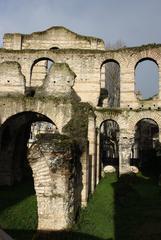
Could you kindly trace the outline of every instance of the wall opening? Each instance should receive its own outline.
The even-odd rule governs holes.
[[[136,64],[135,69],[135,92],[138,99],[148,99],[153,97],[159,93],[159,71],[158,66],[155,60],[148,58],[144,59],[142,59]]]
[[[54,63],[53,60],[52,60],[48,58],[42,58],[35,60],[31,68],[30,77],[30,86],[28,90],[27,88],[27,95],[32,96],[34,96],[35,93],[35,89],[42,86],[43,82],[47,75],[52,64]]]
[[[136,165],[143,174],[148,174],[157,176],[161,170],[160,150],[161,148],[159,141],[159,128],[157,123],[152,119],[148,118],[144,118],[139,121],[136,125],[135,130],[135,139],[134,144],[132,148],[132,161],[133,161],[132,165]]]
[[[28,162],[27,157],[28,148],[30,147],[31,143],[31,135],[36,138],[36,134],[40,134],[45,131],[55,131],[56,127],[54,123],[50,119],[44,115],[34,112],[29,111],[16,114],[7,119],[1,126],[0,131],[0,188],[3,192],[4,198],[7,196],[7,202],[3,197],[1,198],[0,215],[0,225],[10,233],[14,238],[14,232],[10,232],[10,230],[5,227],[6,222],[9,217],[10,220],[10,224],[15,231],[17,237],[17,232],[22,230],[26,232],[27,239],[31,239],[33,233],[37,227],[38,216],[37,209],[37,202],[35,192],[33,175],[32,169],[32,165]],[[31,127],[35,124],[39,124],[39,130],[37,133],[35,128]],[[7,217],[4,213],[6,213],[7,211]]]
[[[119,147],[118,143],[119,139],[119,126],[117,122],[109,119],[103,122],[100,127],[100,159],[102,167],[104,170],[104,172],[113,171],[114,171],[118,170],[119,162]]]
[[[119,107],[120,105],[120,67],[118,62],[114,60],[107,60],[102,64],[101,69],[100,80],[101,78],[101,91],[98,105],[104,107]]]

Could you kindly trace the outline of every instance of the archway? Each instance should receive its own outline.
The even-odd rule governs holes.
[[[118,144],[119,136],[119,126],[117,122],[113,120],[109,119],[103,122],[100,127],[100,161],[103,168],[105,172],[112,171],[114,171],[118,169],[119,161],[119,148]],[[111,168],[109,167],[110,165],[111,167]]]
[[[57,129],[51,119],[44,115],[36,112],[22,112],[14,115],[8,118],[2,125],[0,129],[0,185],[9,185],[1,187],[3,190],[4,196],[8,196],[7,202],[3,201],[3,197],[1,198],[0,215],[4,217],[0,219],[0,225],[10,233],[14,237],[18,236],[18,232],[24,231],[28,237],[28,239],[31,239],[33,232],[37,227],[38,216],[37,209],[37,202],[35,192],[35,176],[33,176],[33,168],[32,163],[27,160],[28,145],[28,141],[31,135],[31,128],[32,124],[41,123],[44,127],[44,124],[49,124],[51,131],[51,126],[55,127],[52,129]],[[10,225],[14,231],[10,231],[6,225],[7,218],[10,218]],[[7,211],[7,217],[3,212]],[[37,132],[41,134],[41,131]]]
[[[27,95],[34,96],[35,90],[35,88],[42,86],[43,83],[45,78],[47,75],[51,66],[54,62],[52,59],[44,57],[41,58],[37,59],[36,59],[32,65],[30,75],[30,86],[28,90],[27,88]]]
[[[115,60],[111,59],[107,60],[101,65],[100,83],[101,85],[101,91],[98,105],[104,107],[119,107],[120,103],[120,67],[119,63]]]
[[[132,148],[132,160],[134,161],[132,165],[136,165],[142,173],[153,175],[157,176],[161,170],[160,156],[160,151],[161,147],[159,141],[159,129],[158,125],[153,119],[149,118],[144,118],[137,122],[135,129],[135,133],[134,144]]]
[[[144,58],[140,60],[139,60],[136,65],[135,68],[135,90],[136,94],[139,99],[148,99],[153,97],[158,94],[159,90],[159,75],[158,66],[157,62],[153,59],[149,58]]]

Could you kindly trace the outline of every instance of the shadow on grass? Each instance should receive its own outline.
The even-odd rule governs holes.
[[[44,231],[40,231],[34,234],[34,232],[32,231],[20,230],[16,230],[12,229],[12,230],[5,231],[15,240],[113,240],[112,238],[104,239],[98,237],[92,236],[88,234],[76,232],[70,231],[49,231],[51,232]]]
[[[7,230],[9,229],[2,229],[15,240],[32,240],[35,233],[35,231],[30,230],[26,230],[20,229],[22,230],[12,229]]]
[[[32,195],[35,195],[34,187],[33,185],[33,181],[31,180],[29,180],[25,182],[21,182],[16,184],[12,186],[0,186],[0,213],[5,210],[5,208],[11,207],[11,206],[16,204],[19,202],[20,202],[26,198]]]
[[[104,239],[87,234],[83,233],[76,232],[72,231],[56,231],[50,232],[40,231],[34,236],[33,240],[104,240]],[[108,240],[113,240],[111,239],[105,239]]]
[[[139,240],[137,239],[146,240],[161,240],[161,190],[158,186],[155,177],[149,178],[149,177],[130,175],[124,175],[119,178],[117,182],[113,183],[112,185],[114,189],[115,197],[115,212],[114,216],[115,230],[115,240],[121,240],[119,239],[128,240]]]
[[[28,179],[27,181],[16,184],[13,186],[6,186],[0,187],[0,227],[5,231],[13,238],[16,240],[31,240],[35,232],[37,225],[37,205],[35,193],[32,180]]]

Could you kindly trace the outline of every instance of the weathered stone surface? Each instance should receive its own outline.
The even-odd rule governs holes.
[[[108,166],[105,166],[103,170],[105,174],[106,173],[112,173],[116,172],[116,168],[115,167],[111,165],[106,165]]]
[[[56,63],[51,66],[48,74],[44,81],[44,82],[43,86],[40,89],[37,94],[40,94],[44,96],[55,96],[59,97],[64,96],[71,94],[72,88],[72,87],[74,84],[74,80],[76,76],[74,72],[69,68],[68,64],[62,63]]]
[[[34,184],[38,201],[39,228],[51,230],[67,228],[72,222],[82,202],[82,206],[86,206],[89,194],[93,192],[99,181],[102,170],[100,160],[100,148],[102,143],[100,139],[100,128],[103,122],[109,119],[114,121],[119,125],[117,142],[119,149],[119,174],[127,173],[133,171],[139,171],[135,168],[130,166],[130,161],[138,147],[134,142],[136,124],[142,119],[153,119],[158,125],[159,132],[161,128],[161,75],[159,70],[159,84],[158,95],[146,101],[141,100],[135,92],[135,69],[137,64],[144,59],[152,59],[161,69],[161,44],[156,44],[131,48],[126,48],[115,50],[105,50],[103,41],[95,38],[81,36],[61,27],[55,27],[45,31],[29,35],[13,34],[5,34],[4,39],[4,48],[0,48],[0,120],[1,124],[0,143],[1,155],[0,168],[0,184],[12,184],[15,177],[18,182],[21,177],[21,169],[13,161],[22,157],[19,153],[14,156],[15,149],[20,148],[25,138],[20,136],[17,145],[17,131],[22,134],[27,123],[29,128],[35,119],[28,121],[25,116],[21,130],[11,123],[9,130],[2,131],[5,123],[13,117],[22,113],[32,112],[46,116],[51,123],[55,123],[56,128],[60,133],[64,132],[78,143],[80,149],[73,154],[70,147],[70,141],[58,138],[61,143],[65,141],[65,145],[59,145],[59,141],[44,138],[35,142],[29,150],[29,161],[33,172]],[[101,88],[107,87],[105,83],[105,63],[111,60],[118,63],[120,69],[119,84],[114,85],[112,81],[104,93]],[[114,171],[113,167],[107,165],[107,171]],[[48,70],[48,64],[50,60],[53,64]],[[12,168],[13,164],[16,169],[13,174]],[[160,131],[158,141],[161,141]],[[88,105],[89,112],[84,104]],[[152,141],[155,145],[156,138]]]
[[[135,166],[131,166],[130,168],[131,172],[136,173],[140,172],[139,171],[139,169]]]
[[[99,38],[83,36],[73,32],[66,28],[61,26],[55,26],[41,32],[36,32],[29,35],[25,34],[25,35],[17,33],[13,34],[5,34],[3,39],[4,45],[5,48],[10,49],[46,49],[63,48],[90,49],[100,49],[104,50],[105,46],[103,40],[99,39]]]
[[[38,229],[45,230],[56,230],[69,228],[74,221],[76,212],[75,209],[76,206],[74,192],[74,183],[75,179],[76,171],[74,164],[71,141],[68,137],[57,134],[43,134],[39,136],[39,140],[37,141],[31,146],[28,157],[33,173],[36,195],[37,195],[38,209]]]
[[[21,72],[21,68],[19,64],[16,62],[10,62],[12,61],[4,62],[0,64],[0,96],[11,96],[24,95],[25,91],[25,79]]]

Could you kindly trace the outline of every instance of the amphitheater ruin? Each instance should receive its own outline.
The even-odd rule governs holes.
[[[29,35],[16,33],[12,34],[5,34],[3,40],[3,46],[0,50],[0,119],[1,123],[0,138],[0,185],[11,185],[23,178],[22,166],[28,163],[32,171],[37,200],[38,216],[38,230],[53,230],[66,229],[72,225],[80,208],[87,205],[89,194],[93,193],[95,188],[104,172],[117,171],[119,175],[131,172],[136,172],[146,165],[151,163],[145,161],[144,155],[160,160],[161,152],[160,142],[161,136],[161,44],[152,44],[138,47],[114,49],[112,50],[106,49],[103,40],[93,37],[79,35],[63,27],[53,27],[42,32],[36,32]],[[159,77],[158,84],[158,94],[148,99],[142,99],[136,91],[135,86],[135,70],[138,64],[147,59],[157,64]],[[107,79],[109,63],[116,64],[118,70],[116,79]]]

